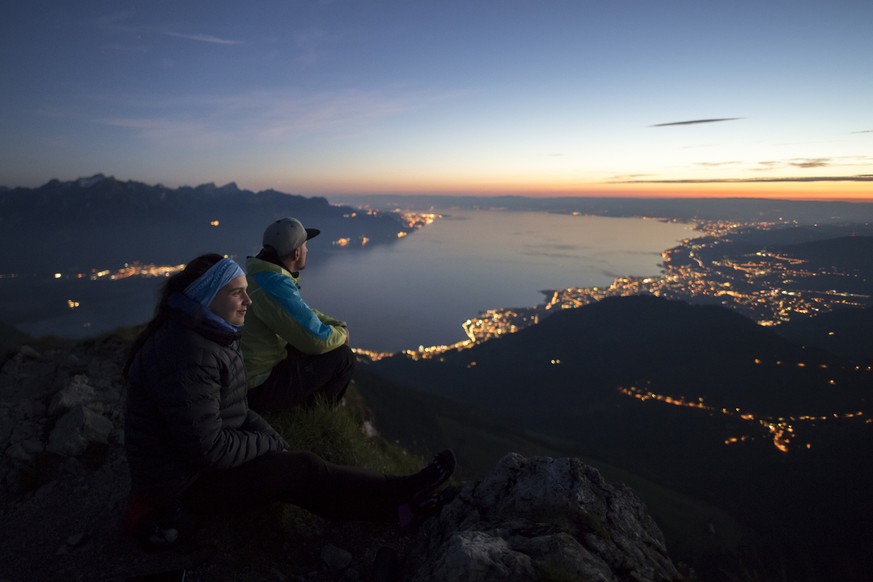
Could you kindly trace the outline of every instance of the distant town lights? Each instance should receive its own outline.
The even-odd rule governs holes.
[[[211,226],[216,227],[220,226],[220,221],[218,220],[212,220],[210,223]]]

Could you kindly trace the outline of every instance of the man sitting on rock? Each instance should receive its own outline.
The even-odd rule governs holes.
[[[303,300],[297,283],[300,271],[307,265],[307,240],[319,235],[319,229],[305,228],[296,218],[283,218],[269,225],[263,234],[263,247],[256,257],[249,257],[246,264],[249,296],[251,300],[241,343],[249,386],[248,399],[251,408],[261,413],[282,410],[310,403],[318,395],[334,403],[339,402],[348,387],[354,368],[355,357],[349,346],[349,332],[346,323],[330,317],[312,308]]]

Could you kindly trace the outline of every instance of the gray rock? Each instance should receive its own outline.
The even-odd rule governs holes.
[[[5,451],[5,455],[11,458],[19,461],[30,462],[40,453],[44,450],[45,446],[41,440],[37,438],[30,438],[13,444]]]
[[[0,372],[0,394],[5,401],[19,401],[25,398],[39,399],[51,394],[55,389],[53,382],[56,372],[55,365],[40,360],[20,359],[18,353],[15,358],[7,361]]]
[[[332,570],[341,570],[349,566],[352,560],[352,555],[347,551],[330,544],[326,544],[322,549],[320,559]]]
[[[667,553],[663,536],[641,502],[629,488],[607,484],[597,470],[574,458],[526,458],[514,453],[504,457],[492,473],[478,483],[465,483],[456,499],[443,508],[439,518],[426,522],[405,562],[405,579],[437,581],[531,580],[552,579],[662,581],[682,579]]]
[[[33,348],[27,345],[22,345],[19,349],[16,355],[16,360],[21,361],[27,359],[38,359],[41,357],[39,352]]]
[[[57,392],[52,399],[48,409],[49,415],[53,417],[62,414],[77,405],[89,405],[95,401],[96,397],[94,388],[88,384],[88,377],[80,374],[73,377],[67,387]]]
[[[109,436],[113,429],[112,422],[80,404],[75,406],[59,419],[51,433],[48,445],[45,450],[67,457],[76,456],[84,453],[89,443],[107,443]]]

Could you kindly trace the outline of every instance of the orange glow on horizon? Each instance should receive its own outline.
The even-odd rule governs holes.
[[[310,183],[292,183],[279,179],[262,187],[276,188],[290,192],[304,192],[320,195],[340,194],[355,195],[387,194],[407,195],[497,196],[506,195],[536,197],[618,197],[641,198],[755,198],[796,200],[873,202],[873,182],[771,182],[691,183],[561,183],[547,182],[470,179],[451,180],[441,179],[422,181],[400,179],[390,180],[382,179]]]

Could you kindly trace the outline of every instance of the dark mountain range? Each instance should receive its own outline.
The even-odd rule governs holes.
[[[212,184],[174,189],[97,175],[89,178],[64,182],[53,180],[38,188],[15,188],[0,193],[0,245],[15,252],[5,252],[0,272],[29,273],[76,271],[110,267],[133,261],[178,264],[204,252],[219,252],[243,257],[258,250],[262,231],[270,221],[285,216],[297,216],[307,225],[322,229],[324,235],[312,242],[330,249],[333,241],[349,239],[349,248],[360,247],[363,236],[373,243],[396,240],[397,231],[405,229],[395,213],[372,215],[356,212],[350,207],[331,206],[325,198],[309,198],[270,190],[255,192],[240,189],[233,183],[219,187]]]
[[[782,547],[818,551],[824,560],[842,562],[858,548],[870,548],[873,514],[868,492],[873,485],[873,469],[866,460],[873,454],[873,425],[864,421],[870,417],[873,376],[849,360],[821,349],[796,343],[735,313],[715,306],[694,306],[652,297],[610,298],[582,308],[560,312],[523,331],[432,360],[414,361],[399,356],[374,363],[373,372],[398,385],[428,391],[512,421],[517,427],[551,437],[577,454],[605,461],[659,485],[715,505]]]
[[[870,222],[873,218],[873,204],[853,202],[805,201],[741,198],[627,198],[605,197],[567,197],[553,198],[534,196],[497,196],[493,197],[471,196],[348,195],[332,197],[338,201],[358,205],[369,205],[374,208],[402,208],[425,210],[431,208],[494,209],[560,212],[575,212],[606,216],[645,216],[670,218],[680,220],[728,220],[750,222],[796,221],[809,224]]]

